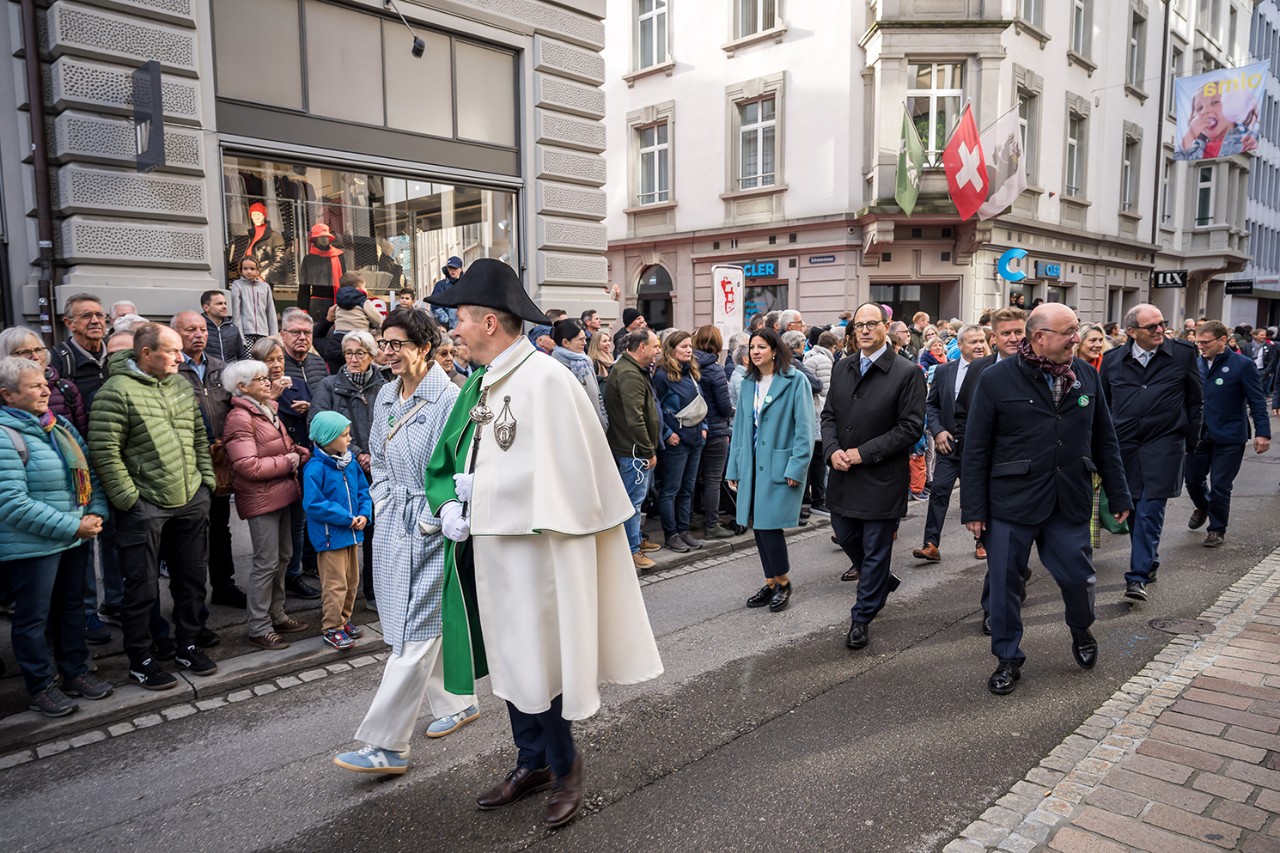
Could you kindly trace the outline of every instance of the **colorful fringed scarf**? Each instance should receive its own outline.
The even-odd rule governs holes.
[[[55,448],[63,459],[69,470],[72,485],[76,495],[77,506],[87,506],[91,496],[91,482],[89,468],[86,458],[78,443],[68,430],[60,425],[51,410],[37,419],[46,433],[51,435]]]

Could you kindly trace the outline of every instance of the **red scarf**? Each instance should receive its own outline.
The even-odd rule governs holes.
[[[263,239],[268,228],[265,222],[261,225],[255,227],[247,247],[244,254],[247,257],[251,256],[257,243]]]
[[[330,258],[332,283],[333,289],[333,297],[336,301],[336,296],[339,286],[339,282],[343,274],[340,258],[344,252],[331,244],[327,250],[321,250],[312,243],[310,249],[310,254],[326,257]]]

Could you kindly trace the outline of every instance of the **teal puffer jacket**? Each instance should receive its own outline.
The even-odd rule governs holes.
[[[27,445],[28,461],[24,466],[8,432],[0,429],[0,554],[5,561],[41,557],[61,552],[83,543],[75,535],[83,514],[95,514],[107,518],[108,505],[96,475],[90,470],[92,493],[88,507],[77,507],[70,474],[52,441],[34,418],[0,409],[0,424],[18,431]],[[59,416],[58,422],[71,433],[87,454],[83,439],[69,421]]]

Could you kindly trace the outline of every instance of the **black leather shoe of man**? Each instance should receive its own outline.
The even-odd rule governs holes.
[[[852,622],[846,640],[847,647],[851,649],[861,649],[867,646],[869,641],[869,627],[866,623]]]
[[[550,768],[534,769],[518,767],[506,776],[503,782],[477,797],[477,806],[483,810],[492,810],[509,805],[534,792],[546,790],[551,787],[555,780]]]
[[[1148,601],[1148,596],[1146,590],[1146,584],[1135,581],[1126,583],[1126,588],[1125,597],[1139,601]]]
[[[847,582],[858,581],[860,578],[860,570],[858,566],[852,565],[841,575],[840,580]]]
[[[767,584],[746,600],[746,605],[750,608],[756,608],[765,606],[770,604],[773,599],[775,588]]]
[[[1078,664],[1085,669],[1092,669],[1097,662],[1098,650],[1097,642],[1089,630],[1079,631],[1072,631],[1072,654]]]
[[[768,607],[771,612],[778,612],[785,609],[788,605],[792,592],[792,583],[775,587],[774,592],[770,600]]]
[[[1014,663],[1002,661],[988,680],[988,689],[995,695],[1006,695],[1013,692],[1017,682],[1020,678],[1020,666]]]
[[[991,636],[990,618],[988,614],[984,614],[981,627],[981,633],[986,636]]]
[[[1193,530],[1198,529],[1206,523],[1208,517],[1207,512],[1199,509],[1194,509],[1188,521],[1188,527]]]
[[[901,583],[901,579],[894,574],[890,573],[888,581],[888,592],[891,593],[896,591],[899,587]]]

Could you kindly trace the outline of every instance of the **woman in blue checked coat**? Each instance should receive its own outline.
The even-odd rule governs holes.
[[[392,647],[380,687],[356,735],[367,746],[335,757],[336,765],[358,772],[399,774],[405,772],[412,729],[425,696],[436,719],[428,726],[427,737],[440,737],[479,717],[475,696],[459,697],[445,691],[441,655],[441,606],[445,569],[444,542],[438,518],[432,516],[424,491],[424,472],[458,394],[458,388],[435,361],[432,351],[444,340],[438,325],[428,313],[414,308],[397,308],[384,321],[378,343],[395,378],[381,388],[372,407],[368,447],[371,458],[371,496],[374,508],[374,584],[384,640]]]
[[[747,607],[768,606],[774,613],[786,608],[792,591],[784,528],[798,526],[805,480],[814,448],[815,417],[812,388],[807,378],[792,366],[792,353],[771,329],[753,331],[748,345],[749,365],[742,384],[724,479],[737,486],[737,524],[752,526],[767,584],[747,600]]]

